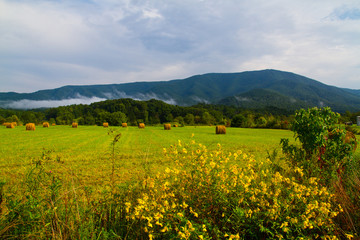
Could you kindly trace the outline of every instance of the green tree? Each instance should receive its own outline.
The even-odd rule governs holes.
[[[215,120],[215,119],[209,112],[205,111],[202,116],[202,122],[203,124],[208,125],[214,124]]]
[[[20,121],[17,115],[13,115],[11,116],[7,118],[6,117],[6,122],[16,122],[19,126],[20,122]]]
[[[168,114],[167,115],[165,119],[165,122],[173,122],[174,118],[172,114],[170,113]]]
[[[260,117],[256,120],[256,126],[262,128],[266,127],[267,121],[265,118],[265,117],[262,116]]]
[[[110,114],[108,122],[111,126],[122,126],[120,125],[124,122],[128,122],[127,121],[126,115],[122,112],[114,112]]]
[[[238,115],[235,115],[231,121],[231,127],[244,127],[246,123],[246,118],[245,116],[241,114],[236,114]]]
[[[187,125],[194,125],[195,121],[195,118],[193,114],[189,113],[185,116],[184,120]]]
[[[351,138],[346,139],[347,132],[343,127],[337,124],[340,115],[331,111],[330,107],[326,107],[321,109],[315,107],[307,110],[303,109],[296,112],[292,128],[296,140],[300,141],[301,146],[300,147],[296,144],[289,144],[289,139],[281,139],[281,143],[283,151],[295,165],[299,165],[301,167],[311,175],[321,174],[321,180],[330,181],[339,175],[343,167],[348,164],[357,140]]]
[[[2,123],[6,122],[5,118],[1,116],[0,117],[0,124],[4,124]]]
[[[23,121],[23,123],[35,123],[36,121],[36,117],[34,113],[29,111],[25,111],[22,115],[21,117]]]
[[[175,118],[174,121],[175,122],[179,123],[180,125],[184,125],[185,123],[184,118],[181,116],[179,116]]]

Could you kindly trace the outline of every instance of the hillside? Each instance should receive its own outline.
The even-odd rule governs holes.
[[[299,100],[292,97],[286,96],[277,92],[273,90],[267,89],[254,89],[245,93],[225,98],[216,103],[218,104],[230,106],[241,107],[239,108],[261,109],[267,107],[274,107],[291,110],[295,110],[301,108],[309,107],[311,105],[303,101]]]
[[[252,71],[237,73],[211,73],[193,76],[185,79],[159,82],[141,82],[121,84],[77,86],[65,86],[60,88],[49,90],[43,90],[32,93],[21,94],[19,93],[0,93],[0,107],[7,107],[11,106],[11,102],[23,100],[48,101],[88,98],[98,98],[103,100],[107,99],[130,98],[140,100],[158,99],[171,104],[185,106],[193,105],[199,103],[218,103],[245,107],[272,106],[289,109],[311,106],[330,106],[336,111],[343,112],[347,110],[352,111],[358,111],[360,108],[360,90],[344,89],[326,85],[315,80],[299,75],[293,73],[274,70],[263,70],[259,71]],[[243,99],[247,99],[252,101],[243,101]]]

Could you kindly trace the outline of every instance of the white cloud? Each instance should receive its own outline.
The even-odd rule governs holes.
[[[247,0],[242,1],[232,0],[223,1],[213,0],[177,0],[173,1],[149,0],[132,1],[128,0],[60,1],[52,1],[0,0],[0,92],[9,91],[28,92],[67,85],[97,84],[178,79],[208,72],[235,72],[269,68],[295,72],[331,85],[353,88],[360,88],[358,84],[360,73],[360,20],[358,16],[360,5],[358,0],[348,0],[345,5],[342,0],[323,1]]]
[[[17,109],[28,109],[45,108],[63,106],[71,105],[76,104],[90,104],[94,102],[104,101],[105,99],[95,97],[89,98],[82,97],[82,98],[67,99],[61,100],[46,101],[44,100],[39,101],[24,99],[25,100],[7,102],[0,104],[6,108]]]

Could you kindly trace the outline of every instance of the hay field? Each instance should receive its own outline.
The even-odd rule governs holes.
[[[48,128],[37,127],[35,131],[25,131],[25,127],[17,127],[13,129],[0,128],[1,137],[0,144],[0,159],[1,177],[7,181],[16,182],[20,175],[25,174],[31,163],[40,159],[50,159],[47,164],[53,164],[53,171],[66,175],[71,173],[86,184],[101,184],[108,179],[111,168],[112,153],[111,144],[114,136],[109,133],[110,129],[122,134],[119,141],[115,146],[115,168],[118,182],[124,182],[143,175],[157,172],[172,163],[163,161],[163,149],[180,141],[188,143],[192,140],[205,145],[210,149],[216,147],[217,143],[221,144],[225,150],[233,151],[239,149],[255,156],[266,158],[267,150],[271,151],[277,147],[281,138],[292,138],[293,132],[282,130],[227,128],[227,135],[215,135],[215,127],[192,127],[174,128],[170,131],[165,131],[163,126],[154,127],[150,126],[143,129],[136,127],[112,127],[108,129],[101,126],[80,126],[76,129],[69,126],[52,126]]]

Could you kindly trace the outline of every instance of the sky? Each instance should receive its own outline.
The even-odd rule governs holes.
[[[193,75],[216,72],[220,73],[272,69],[293,72],[319,81],[326,84],[346,88],[360,89],[360,0],[354,0],[173,0],[0,0],[0,92],[32,92],[43,89],[52,89],[67,85],[86,85],[120,83],[146,81],[163,81],[186,78]]]

